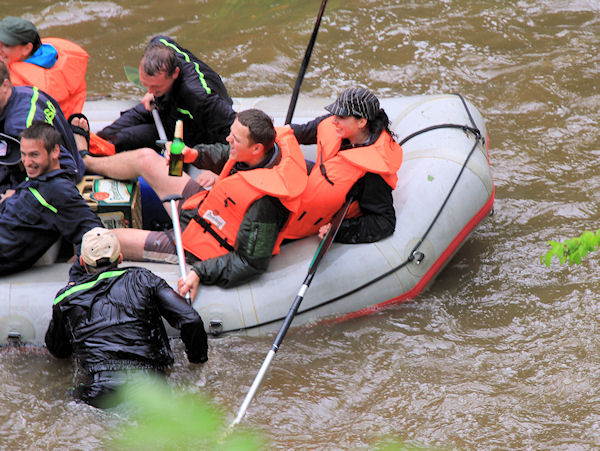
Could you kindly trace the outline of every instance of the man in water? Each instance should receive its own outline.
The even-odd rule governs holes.
[[[118,240],[112,231],[102,228],[95,228],[83,235],[80,262],[87,272],[84,276],[60,290],[54,301],[52,318],[45,336],[45,343],[51,354],[58,358],[73,356],[86,372],[87,379],[75,389],[74,397],[96,407],[112,407],[108,397],[133,374],[163,375],[168,367],[173,364],[174,358],[163,322],[163,316],[172,327],[179,329],[190,363],[201,363],[207,361],[207,337],[202,320],[196,311],[161,278],[144,268],[130,267],[122,269],[117,268],[123,258]]]

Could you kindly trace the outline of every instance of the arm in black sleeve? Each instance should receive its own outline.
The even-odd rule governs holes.
[[[348,193],[348,197],[352,196],[357,201],[363,216],[343,220],[334,241],[352,244],[374,242],[393,234],[395,229],[396,219],[391,188],[380,175],[368,173],[357,181]]]
[[[299,144],[303,144],[308,145],[317,143],[317,128],[320,122],[330,116],[332,116],[329,114],[318,117],[315,119],[304,124],[290,124],[290,125]]]
[[[49,351],[54,357],[61,358],[69,357],[73,351],[69,335],[66,329],[66,326],[62,318],[62,313],[58,307],[54,307],[51,321],[45,335],[45,343]]]
[[[218,257],[195,263],[192,268],[200,278],[200,283],[206,285],[217,285],[225,287],[231,287],[239,285],[265,272],[269,264],[277,237],[286,220],[289,213],[277,198],[266,196],[254,202],[249,208],[244,217],[236,238],[235,250]]]
[[[141,102],[134,107],[122,113],[120,117],[97,133],[100,137],[113,143],[120,150],[126,150],[143,147],[137,143],[144,142],[152,142],[157,139],[158,135],[154,123],[152,113],[146,109]],[[139,135],[142,130],[144,139]]]
[[[52,191],[46,192],[44,187],[38,188],[43,191],[44,197],[49,200],[51,204],[55,206],[57,210],[57,214],[53,218],[53,226],[58,233],[71,243],[76,244],[80,243],[83,235],[88,231],[95,227],[102,227],[102,223],[98,216],[90,207],[82,197],[75,185],[69,180],[62,179],[52,185]]]
[[[75,185],[69,181],[61,180],[48,195],[58,210],[53,222],[56,230],[59,233],[68,241],[76,245],[76,257],[80,256],[80,245],[82,237],[85,233],[95,227],[103,227],[101,220],[81,196]],[[69,272],[69,281],[75,281],[86,273],[79,262],[77,257]]]
[[[191,363],[201,363],[207,361],[208,357],[207,354],[208,348],[207,337],[202,319],[193,307],[187,303],[187,301],[172,289],[164,280],[154,276],[158,281],[155,296],[160,313],[167,321],[171,326],[180,330],[182,340],[185,346],[188,359]]]

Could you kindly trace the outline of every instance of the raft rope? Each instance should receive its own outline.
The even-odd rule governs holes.
[[[461,129],[474,135],[475,141],[473,146],[466,158],[452,186],[434,218],[423,235],[413,248],[406,260],[395,267],[367,282],[353,289],[335,297],[301,311],[297,313],[300,314],[317,309],[351,295],[389,276],[415,260],[417,265],[423,260],[424,254],[417,251],[428,235],[439,218],[448,201],[463,173],[472,155],[480,142],[485,143],[485,139],[477,127],[465,101],[461,94],[454,94],[459,97],[465,109],[472,126],[455,124],[441,124],[427,127],[411,134],[403,139],[399,144],[402,145],[411,139],[421,134],[434,130],[444,128],[452,128]],[[285,319],[282,317],[251,326],[220,332],[215,334],[234,332],[265,326]]]

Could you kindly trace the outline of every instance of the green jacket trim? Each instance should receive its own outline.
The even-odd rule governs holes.
[[[192,114],[187,110],[181,109],[182,108],[177,108],[178,112],[180,112],[180,113],[188,116],[193,120],[194,118]]]
[[[32,187],[29,187],[30,192],[31,192],[41,205],[42,205],[50,210],[54,213],[58,213],[58,210],[53,206],[47,202],[39,192],[38,190]]]
[[[30,104],[30,108],[26,121],[26,128],[30,127],[33,121],[36,111],[37,106],[36,106],[39,96],[39,90],[37,87],[33,87],[33,94],[31,98]]]
[[[194,62],[193,61],[194,68],[199,77],[201,83],[207,94],[211,94],[212,91],[205,81],[204,74],[200,70],[198,63]],[[180,50],[178,47],[164,39],[158,40],[166,46],[171,48],[179,54],[183,56],[186,62],[193,63],[190,59],[188,54]]]
[[[95,284],[104,279],[118,277],[127,272],[127,268],[123,270],[111,271],[104,272],[99,275],[95,280],[78,285],[76,285],[70,288],[57,297],[56,297],[54,301],[54,305],[60,302],[66,297],[70,296],[70,295],[80,291],[85,290],[92,288]]]

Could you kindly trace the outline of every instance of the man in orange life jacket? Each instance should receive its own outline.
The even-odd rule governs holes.
[[[202,185],[184,173],[182,177],[169,177],[165,160],[152,149],[146,148],[97,159],[102,165],[94,167],[94,171],[112,178],[125,180],[143,176],[161,199],[170,194],[182,194],[183,198],[179,205],[183,229],[182,240],[189,261],[194,263],[185,280],[180,280],[180,294],[184,295],[191,290],[193,297],[199,284],[215,284],[228,287],[237,285],[257,276],[266,270],[272,255],[278,253],[289,214],[298,208],[300,195],[306,186],[307,178],[306,166],[301,149],[289,127],[275,128],[270,117],[260,110],[250,109],[238,113],[227,138],[230,148],[222,145],[199,145],[194,148],[184,147],[184,161],[219,174],[218,180],[202,181],[207,187],[213,183],[211,190],[205,190]],[[126,260],[178,262],[172,232],[158,232],[135,229],[115,229]]]
[[[77,44],[68,40],[59,38],[47,38],[41,39],[34,24],[26,19],[8,16],[0,21],[0,59],[8,65],[12,84],[16,86],[35,86],[56,100],[69,123],[80,116],[86,97],[86,83],[85,79],[88,57],[87,52]],[[73,132],[84,136],[89,144],[89,152],[95,155],[106,155],[115,153],[113,144],[88,131],[72,125]]]

